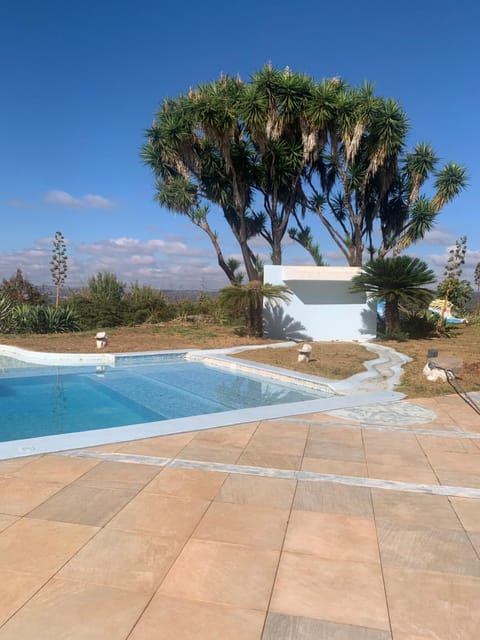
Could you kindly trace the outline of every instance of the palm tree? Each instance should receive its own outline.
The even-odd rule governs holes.
[[[385,300],[385,329],[387,333],[394,333],[400,331],[400,319],[399,308],[400,304],[414,303],[428,305],[434,296],[434,292],[425,286],[435,283],[435,274],[421,259],[408,256],[397,256],[389,258],[378,258],[367,263],[359,274],[352,279],[351,292],[356,293],[366,293],[377,301]]]
[[[282,285],[274,285],[257,280],[244,284],[234,284],[221,290],[219,298],[219,303],[233,315],[243,317],[245,321],[248,336],[261,337],[263,334],[263,301],[265,299],[273,303],[280,301],[287,302],[291,293],[288,288]]]

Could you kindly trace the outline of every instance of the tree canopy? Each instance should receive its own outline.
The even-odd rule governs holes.
[[[351,266],[360,266],[366,253],[371,258],[398,253],[420,239],[432,228],[441,209],[466,186],[466,171],[461,165],[451,162],[441,165],[432,147],[426,143],[418,143],[411,149],[407,149],[408,117],[397,101],[376,95],[373,86],[352,87],[337,77],[318,82],[307,75],[266,65],[247,82],[227,76],[192,89],[186,94],[164,100],[147,135],[141,156],[153,170],[156,180],[156,200],[167,209],[185,215],[208,235],[215,249],[218,263],[232,283],[238,278],[222,251],[218,235],[211,223],[212,207],[221,211],[239,246],[248,280],[255,281],[260,277],[261,266],[251,246],[251,238],[262,236],[270,246],[272,264],[282,264],[282,244],[286,233],[310,253],[316,264],[323,264],[319,242],[314,238],[309,221],[315,219],[321,223]],[[428,183],[432,195],[423,191]]]

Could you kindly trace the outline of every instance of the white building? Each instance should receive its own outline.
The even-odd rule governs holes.
[[[291,290],[290,302],[269,305],[266,301],[264,310],[265,330],[268,337],[276,339],[287,339],[325,341],[337,340],[350,341],[366,341],[376,337],[376,302],[367,302],[365,294],[351,293],[350,288],[352,277],[360,272],[360,267],[324,267],[308,266],[302,267],[266,265],[264,269],[264,282],[276,285],[285,285]]]

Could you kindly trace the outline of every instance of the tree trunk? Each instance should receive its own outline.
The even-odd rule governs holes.
[[[261,281],[257,280],[256,281],[252,281],[247,285],[249,289],[247,316],[247,334],[254,337],[263,337],[263,304],[262,285]]]
[[[282,255],[281,238],[279,233],[275,233],[273,236],[271,261],[273,265],[282,265]]]
[[[385,301],[385,329],[386,333],[395,333],[400,331],[400,317],[398,303],[396,299],[392,301]]]

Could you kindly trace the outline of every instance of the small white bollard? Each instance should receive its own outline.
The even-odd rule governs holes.
[[[297,361],[300,362],[309,362],[310,360],[311,353],[312,349],[312,346],[308,344],[304,344],[301,349],[298,350],[298,356]]]
[[[96,337],[95,337],[97,349],[101,349],[106,347],[108,343],[108,338],[106,332],[97,332]]]

